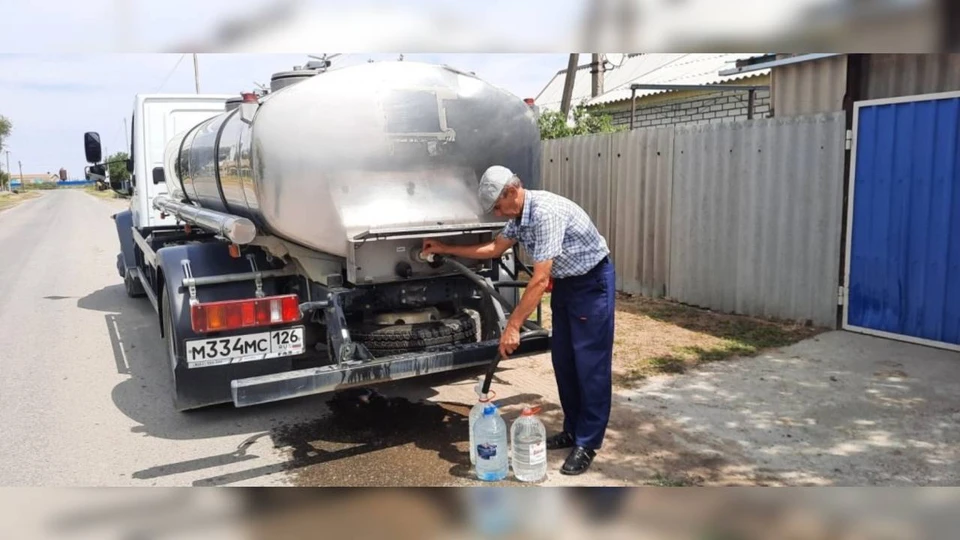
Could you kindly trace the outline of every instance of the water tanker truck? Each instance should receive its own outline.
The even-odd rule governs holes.
[[[120,248],[116,267],[129,297],[146,297],[153,306],[172,380],[176,409],[183,411],[226,402],[242,407],[393,380],[485,365],[496,357],[499,337],[522,286],[523,264],[515,251],[491,261],[426,258],[419,253],[425,237],[466,244],[492,239],[505,224],[481,211],[476,188],[485,168],[499,164],[513,169],[530,189],[540,186],[540,137],[534,110],[523,100],[476,77],[449,67],[408,62],[383,62],[332,70],[306,68],[274,74],[269,90],[231,95],[137,95],[133,112],[129,186],[111,186],[130,197],[130,208],[114,215]],[[514,358],[549,351],[550,336],[531,321]],[[95,166],[102,160],[99,134],[89,131],[84,138],[87,161]]]

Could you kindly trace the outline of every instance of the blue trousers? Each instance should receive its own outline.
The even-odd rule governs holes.
[[[573,436],[577,445],[592,449],[600,449],[609,419],[612,399],[612,357],[615,315],[615,274],[613,265],[607,258],[585,275],[554,280],[551,298],[552,320],[552,358],[564,419],[564,430]]]

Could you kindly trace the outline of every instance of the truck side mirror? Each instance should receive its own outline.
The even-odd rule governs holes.
[[[152,172],[153,176],[153,182],[155,185],[164,183],[165,181],[164,169],[161,167],[155,167]]]
[[[102,160],[102,150],[100,137],[97,132],[88,132],[84,134],[84,144],[86,161],[91,164],[98,163]]]

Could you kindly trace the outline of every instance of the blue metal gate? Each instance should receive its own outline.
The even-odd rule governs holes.
[[[847,251],[844,327],[856,331],[960,350],[960,136],[960,92],[861,102],[856,105],[853,139],[853,158]]]

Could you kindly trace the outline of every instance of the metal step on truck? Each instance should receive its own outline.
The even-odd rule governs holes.
[[[129,297],[146,297],[154,307],[173,382],[175,406],[182,411],[228,402],[241,407],[486,364],[496,357],[500,334],[523,285],[524,266],[514,250],[487,261],[443,260],[420,256],[424,238],[442,238],[451,244],[491,241],[505,224],[481,212],[477,191],[480,174],[491,165],[507,165],[533,190],[540,185],[540,136],[535,113],[523,99],[451,67],[390,61],[333,70],[306,67],[273,75],[269,90],[231,95],[137,95],[133,112],[129,186],[113,183],[110,188],[130,197],[130,209],[114,215],[120,247],[116,266]],[[531,320],[513,358],[550,351],[550,335]],[[84,138],[86,160],[95,167],[103,160],[99,134],[89,131]]]

